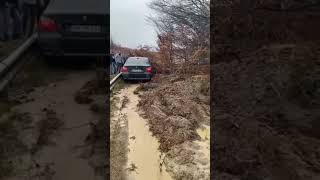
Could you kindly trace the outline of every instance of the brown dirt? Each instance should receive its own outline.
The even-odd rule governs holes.
[[[150,130],[154,136],[158,138],[160,143],[160,151],[167,154],[165,158],[165,162],[168,166],[167,170],[173,174],[174,179],[209,179],[209,166],[201,166],[199,161],[201,151],[197,150],[202,149],[195,144],[202,139],[197,132],[197,129],[201,127],[204,124],[210,126],[210,105],[209,94],[210,90],[209,79],[209,75],[192,75],[182,73],[178,75],[161,75],[156,77],[149,83],[143,84],[139,89],[140,92],[144,92],[139,96],[143,97],[139,103],[140,108],[143,112],[143,114],[149,121]],[[207,165],[209,164],[209,152],[208,154],[203,162],[203,163]],[[191,142],[193,148],[188,149]],[[205,142],[209,145],[209,141]],[[209,151],[209,149],[204,150]]]
[[[260,49],[248,57],[238,61],[236,60],[212,65],[213,79],[213,96],[212,101],[215,141],[213,147],[214,155],[212,161],[214,171],[212,172],[214,179],[232,180],[237,179],[279,179],[283,180],[308,179],[320,179],[320,156],[319,121],[320,115],[318,110],[320,103],[319,84],[320,80],[319,71],[319,64],[320,52],[317,45],[305,44],[299,46],[294,44],[284,44],[282,45],[274,45]]]

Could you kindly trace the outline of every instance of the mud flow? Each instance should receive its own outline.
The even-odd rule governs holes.
[[[124,111],[127,115],[128,120],[129,138],[129,145],[128,162],[127,166],[130,168],[134,167],[136,168],[134,171],[130,169],[128,172],[128,179],[131,180],[153,179],[160,180],[170,180],[172,179],[166,171],[165,167],[163,163],[163,155],[158,151],[159,144],[158,140],[152,136],[147,124],[147,120],[141,117],[137,111],[137,105],[139,101],[139,97],[133,93],[137,86],[138,85],[131,85],[127,90],[125,94],[130,100],[130,101]]]
[[[111,156],[116,149],[128,149],[125,151],[127,159],[122,165],[122,168],[117,167],[117,165],[112,163],[114,158],[119,160],[117,162],[121,161],[120,157],[111,158],[111,179],[115,180],[120,178],[115,176],[116,172],[114,171],[120,171],[120,169],[124,169],[123,173],[118,175],[130,180],[143,180],[147,179],[164,180],[172,180],[171,176],[167,172],[164,163],[164,155],[159,152],[159,142],[150,132],[147,124],[147,120],[140,116],[137,107],[140,98],[133,92],[139,85],[129,85],[122,89],[114,98],[119,100],[115,104],[117,111],[112,113],[113,114],[111,126],[111,142],[116,141],[123,141],[122,147],[111,145]],[[125,131],[122,135],[114,132],[117,131],[117,125]],[[121,138],[124,134],[126,139]]]
[[[83,66],[77,65],[73,68],[69,67],[48,64],[43,61],[32,56],[34,59],[26,64],[24,68],[17,76],[10,87],[6,103],[0,102],[0,131],[5,134],[0,138],[0,155],[1,159],[0,168],[0,179],[13,180],[62,180],[66,179],[91,180],[104,179],[105,170],[102,174],[99,169],[105,168],[101,162],[106,160],[99,154],[100,150],[105,154],[105,149],[98,147],[99,137],[101,133],[96,133],[92,136],[94,126],[105,127],[99,124],[102,116],[94,111],[101,109],[104,105],[106,94],[102,98],[102,105],[96,106],[100,99],[96,98],[87,103],[79,103],[75,97],[88,83],[96,81],[96,73],[90,68],[77,69]],[[91,98],[98,97],[98,93],[94,93]],[[5,151],[1,150],[9,149]]]

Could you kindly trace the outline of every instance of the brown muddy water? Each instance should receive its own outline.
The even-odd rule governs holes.
[[[127,168],[128,172],[127,179],[130,180],[172,180],[171,176],[167,173],[164,164],[161,166],[160,164],[162,161],[159,150],[158,151],[159,144],[158,140],[154,137],[152,135],[147,125],[147,120],[140,116],[137,109],[137,105],[139,101],[139,97],[134,94],[134,90],[139,86],[137,85],[131,85],[123,92],[123,96],[127,96],[130,101],[128,102],[127,107],[122,110],[127,116],[128,125],[129,143],[129,148],[127,164]]]
[[[35,100],[33,101],[16,106],[15,109],[22,112],[27,112],[32,116],[35,121],[39,121],[39,115],[43,113],[44,109],[51,109],[57,114],[57,118],[61,119],[64,124],[63,128],[74,127],[86,123],[93,122],[97,119],[96,115],[92,113],[86,105],[77,104],[74,100],[74,95],[88,80],[92,79],[94,73],[90,71],[83,72],[77,72],[66,75],[65,80],[43,87],[36,88],[33,92],[27,95]],[[76,147],[80,147],[84,145],[84,141],[90,132],[90,126],[83,126],[83,127],[67,130],[62,129],[52,137],[52,144],[42,148],[29,160],[30,164],[36,163],[42,166],[43,165],[50,164],[50,173],[49,177],[42,177],[42,175],[33,175],[45,179],[63,180],[64,179],[91,180],[102,179],[99,175],[96,175],[94,169],[89,163],[87,159],[82,157],[83,149]],[[28,163],[25,165],[20,163],[20,170],[29,167]],[[24,179],[30,179],[19,177],[13,177],[9,180]],[[31,134],[30,140],[34,139],[35,134]],[[36,174],[39,172],[30,172],[31,175]],[[30,142],[30,144],[34,144],[34,142]],[[32,179],[37,179],[34,176]]]

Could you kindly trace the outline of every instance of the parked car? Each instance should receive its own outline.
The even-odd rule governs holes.
[[[146,57],[129,57],[126,61],[124,65],[121,69],[122,74],[122,78],[125,80],[151,80],[153,76],[154,72],[154,69],[151,64],[149,59]]]
[[[109,19],[108,4],[106,0],[51,0],[40,19],[38,27],[38,32],[39,36],[38,41],[40,47],[43,54],[47,56],[79,56],[106,57],[107,55],[106,49],[108,49],[109,39],[108,39],[109,27]]]

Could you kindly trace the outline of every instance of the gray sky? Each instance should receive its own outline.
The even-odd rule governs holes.
[[[110,24],[111,36],[114,42],[119,44],[125,47],[134,48],[140,45],[147,45],[156,46],[156,35],[154,27],[146,20],[146,16],[153,12],[146,5],[152,0],[110,0]]]

